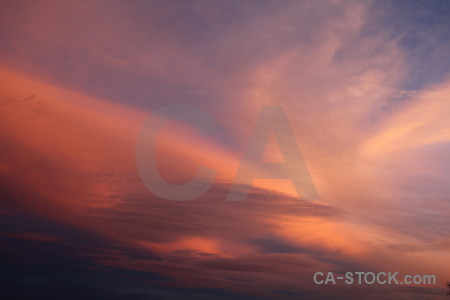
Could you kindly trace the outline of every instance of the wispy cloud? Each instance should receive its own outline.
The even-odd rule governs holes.
[[[0,83],[0,183],[2,194],[0,216],[2,253],[11,258],[4,269],[23,278],[8,287],[13,290],[32,279],[45,281],[50,290],[64,294],[54,280],[60,275],[95,298],[109,290],[115,296],[179,298],[189,294],[192,299],[263,298],[284,299],[300,297],[332,298],[337,294],[356,299],[382,296],[387,287],[336,286],[329,290],[311,283],[314,271],[383,271],[394,268],[403,272],[437,274],[441,284],[450,274],[442,266],[449,261],[448,200],[448,97],[450,93],[447,64],[448,6],[442,2],[420,3],[356,1],[248,1],[244,3],[195,1],[147,2],[100,1],[89,3],[50,1],[40,3],[17,1],[5,4],[0,15]],[[281,106],[287,115],[321,200],[317,202],[297,201],[287,182],[255,180],[247,202],[227,202],[226,198],[259,113],[263,105]],[[164,179],[181,184],[193,176],[199,164],[218,170],[217,182],[202,198],[185,202],[174,202],[158,198],[144,187],[136,170],[135,151],[137,134],[143,121],[158,107],[178,103],[194,105],[211,114],[220,132],[208,138],[176,124],[163,130],[158,139],[158,167]],[[443,290],[421,287],[388,287],[394,297],[435,297]],[[77,274],[90,274],[95,289],[88,289]],[[276,140],[271,141],[266,153],[269,159],[277,158]],[[110,284],[99,279],[109,272]],[[31,273],[32,266],[43,269],[42,273]]]

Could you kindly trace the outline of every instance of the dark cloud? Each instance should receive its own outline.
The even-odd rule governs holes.
[[[92,209],[92,216],[97,220],[101,220],[101,224],[115,232],[124,232],[136,238],[144,238],[148,236],[153,240],[170,241],[186,235],[196,235],[236,240],[244,240],[251,237],[255,238],[273,230],[273,225],[269,220],[282,215],[300,217],[315,217],[327,219],[338,219],[344,215],[340,210],[334,207],[322,205],[314,202],[303,201],[273,192],[255,189],[248,195],[247,201],[239,202],[232,202],[226,201],[226,196],[229,190],[230,185],[216,184],[211,190],[197,200],[179,202],[159,199],[142,190],[143,194],[128,197],[116,206],[109,208]]]

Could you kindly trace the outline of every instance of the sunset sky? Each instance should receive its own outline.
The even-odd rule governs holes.
[[[450,268],[450,1],[199,1],[53,1],[1,1],[0,26],[0,286],[7,299],[11,299],[119,299],[446,299]],[[235,180],[262,108],[276,105],[284,111],[319,199],[310,202],[296,192],[292,180],[277,178],[265,164],[249,163],[248,176],[254,176],[246,201],[226,201],[233,183],[245,191],[245,181]],[[202,166],[215,170],[215,182],[205,194],[190,201],[173,201],[161,198],[147,188],[138,170],[142,166],[135,153],[145,120],[163,118],[155,112],[168,105],[194,106],[210,116],[218,130],[205,136],[185,122],[170,122],[158,132],[155,153],[158,171],[167,182],[180,185],[188,183]],[[438,279],[436,285],[318,285],[312,280],[315,272],[342,274],[359,271],[410,274],[434,274]],[[270,136],[262,159],[266,162],[284,163],[279,136]]]

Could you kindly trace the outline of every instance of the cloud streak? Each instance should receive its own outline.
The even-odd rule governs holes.
[[[320,286],[311,283],[315,271],[398,271],[415,274],[437,274],[441,285],[450,275],[442,266],[449,261],[448,200],[448,100],[450,83],[445,65],[446,29],[431,19],[432,15],[443,21],[446,6],[416,4],[406,10],[404,3],[360,1],[298,2],[249,1],[244,3],[191,1],[67,3],[56,1],[37,4],[19,1],[6,4],[0,18],[0,83],[0,172],[2,196],[0,213],[2,254],[7,258],[1,275],[9,280],[6,289],[17,294],[20,286],[48,295],[64,295],[58,277],[96,299],[117,297],[217,299],[294,299],[300,297],[326,299],[342,295],[349,299],[378,298],[388,290],[394,298],[435,297],[444,291],[440,287]],[[305,202],[296,200],[290,182],[255,180],[247,202],[225,201],[261,107],[268,105],[280,106],[285,110],[321,201]],[[175,184],[189,181],[200,164],[219,171],[213,187],[201,198],[185,202],[174,202],[158,198],[145,188],[137,174],[135,156],[136,138],[143,121],[157,109],[168,104],[190,104],[205,110],[216,121],[219,132],[211,137],[201,136],[186,124],[172,124],[158,134],[158,167],[162,177]],[[441,67],[435,72],[427,68],[428,79],[417,75],[420,59],[429,48],[427,41],[436,46],[427,61]],[[266,153],[268,159],[278,159],[276,141],[271,141]],[[45,284],[38,288],[32,283],[43,279]]]

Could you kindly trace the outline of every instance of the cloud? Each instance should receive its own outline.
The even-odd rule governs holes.
[[[440,41],[446,29],[434,30],[430,9],[425,12],[427,27],[417,24],[409,31],[394,18],[402,15],[395,4],[352,1],[248,2],[237,5],[226,2],[122,2],[70,3],[52,2],[36,4],[20,2],[6,4],[1,14],[0,79],[0,144],[1,223],[1,242],[11,271],[17,261],[22,278],[8,286],[14,292],[20,284],[44,293],[27,282],[35,265],[53,279],[63,273],[74,286],[97,296],[110,292],[111,297],[136,297],[179,298],[186,294],[193,298],[293,298],[301,296],[332,299],[337,293],[353,298],[377,298],[386,292],[386,287],[325,287],[312,284],[312,274],[319,269],[343,273],[347,270],[382,271],[393,268],[403,272],[437,274],[441,280],[450,274],[441,265],[448,260],[447,198],[448,82],[433,86],[427,84],[445,78],[445,65],[428,80],[407,79],[422,64],[410,61],[427,53],[426,41],[437,47],[430,57],[433,66],[442,64],[447,43]],[[285,183],[255,181],[247,202],[227,202],[225,200],[258,115],[263,105],[280,105],[287,115],[321,200],[317,202],[297,201]],[[174,183],[188,182],[200,164],[219,170],[216,184],[201,198],[186,202],[173,202],[158,198],[144,188],[136,170],[135,153],[136,136],[144,119],[161,106],[178,103],[196,105],[210,114],[217,123],[220,132],[209,139],[178,123],[163,130],[158,138],[158,167],[164,178]],[[440,293],[437,288],[388,287],[395,296],[411,298],[416,294],[433,297]],[[61,295],[61,286],[50,280],[45,286]],[[85,288],[87,282],[70,276],[93,278],[93,287]],[[112,281],[106,285],[100,278],[110,271]],[[123,293],[111,292],[115,285],[128,289]],[[267,156],[277,157],[272,147]],[[420,46],[410,47],[416,37]],[[422,90],[410,90],[411,83]],[[62,272],[51,270],[60,264]]]

